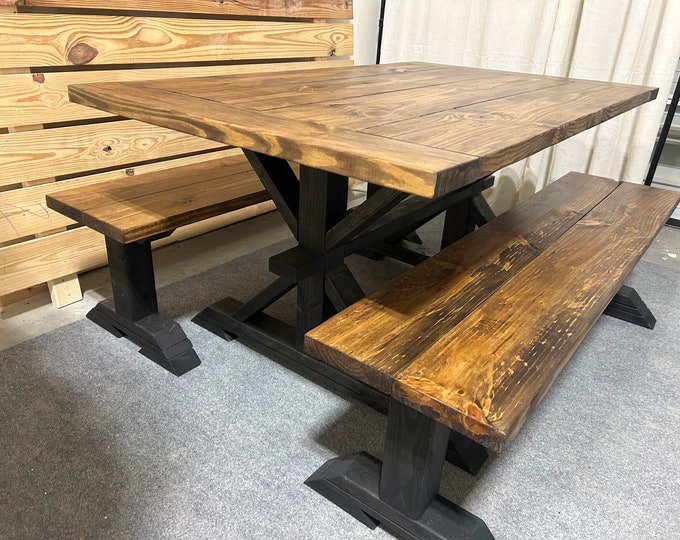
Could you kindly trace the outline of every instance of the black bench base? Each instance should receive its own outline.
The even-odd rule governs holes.
[[[179,376],[200,365],[200,361],[191,344],[180,325],[173,320],[157,313],[153,313],[133,322],[116,313],[112,300],[104,300],[98,304],[87,314],[87,318],[117,337],[125,337],[140,347],[140,353],[158,364],[175,375]]]
[[[380,461],[366,453],[362,452],[332,459],[319,468],[305,483],[320,494],[372,529],[379,524],[398,537],[411,540],[424,539],[456,539],[479,540],[494,539],[484,521],[444,498],[438,495],[418,520],[413,520],[381,500],[379,496],[379,487],[382,465]]]

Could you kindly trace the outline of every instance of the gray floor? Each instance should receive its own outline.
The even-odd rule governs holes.
[[[218,266],[234,259],[290,237],[290,233],[277,213],[270,213],[250,220],[154,251],[157,286],[161,287]],[[29,299],[0,309],[1,330],[0,335],[0,350],[17,344],[80,319],[99,301],[111,296],[107,268],[86,272],[80,276],[84,297],[83,301],[58,309],[51,305],[49,295],[44,293]],[[657,237],[644,256],[644,260],[672,268],[680,269],[680,229],[666,226]]]

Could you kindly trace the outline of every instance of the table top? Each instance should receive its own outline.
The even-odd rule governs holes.
[[[655,98],[657,88],[415,62],[393,64],[313,69],[288,73],[263,73],[153,81],[102,83],[69,86],[70,100],[125,116],[418,195],[432,197],[450,192]]]

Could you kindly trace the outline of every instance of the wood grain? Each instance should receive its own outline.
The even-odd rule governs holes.
[[[290,73],[302,69],[344,66],[353,65],[351,60],[336,59],[330,62],[308,61],[184,67],[86,71],[71,71],[39,73],[13,74],[0,77],[0,126],[7,127],[80,121],[111,116],[111,114],[100,110],[80,106],[69,101],[67,88],[68,84],[80,84],[100,82],[134,81],[240,74],[264,71]]]
[[[225,1],[207,0],[146,0],[142,3],[137,0],[119,0],[112,4],[108,5],[96,0],[1,0],[0,5],[11,5],[19,7],[80,8],[101,10],[112,9],[121,10],[156,11],[166,11],[182,13],[194,13],[216,15],[229,15],[275,17],[333,18],[340,19],[353,19],[352,0],[229,0]]]
[[[18,13],[7,14],[0,19],[0,69],[30,67],[100,65],[132,65],[150,63],[245,60],[283,58],[344,56],[353,54],[352,24],[341,23],[281,22],[174,18]]]
[[[240,149],[228,149],[196,156],[166,160],[148,164],[74,178],[67,180],[20,189],[0,192],[0,243],[18,239],[35,234],[44,234],[60,227],[73,226],[73,220],[48,208],[45,202],[45,195],[69,189],[99,184],[113,180],[127,179],[132,184],[137,176],[203,162],[241,154]]]
[[[172,157],[198,151],[224,148],[220,144],[165,128],[161,128],[135,121],[95,124],[0,135],[0,186],[12,185],[19,179],[25,182],[49,177],[84,173],[112,167],[119,167],[149,160]]]
[[[656,88],[422,63],[407,62],[394,65],[314,70],[294,73],[287,78],[279,74],[254,74],[241,77],[210,77],[167,82],[73,85],[70,96],[73,101],[115,113],[209,138],[421,196],[436,197],[465,185],[656,97]]]
[[[93,185],[83,186],[51,193],[46,196],[47,206],[121,243],[127,243],[151,237],[184,225],[268,200],[268,195],[244,155],[236,156],[173,168],[169,171],[155,172]]]
[[[442,251],[306,334],[305,347],[311,353],[367,384],[385,393],[390,394],[395,376],[416,357],[431,347],[440,337],[453,328],[540,253],[587,212],[617,187],[618,183],[607,178],[593,184],[590,176],[572,173],[563,181],[554,183],[542,190],[540,198],[530,198],[459,241],[451,248]]]
[[[499,290],[452,331],[443,336],[427,351],[417,358],[397,376],[393,395],[398,399],[446,424],[496,451],[500,451],[510,442],[622,284],[680,200],[680,194],[661,189],[624,183],[618,189]]]
[[[571,173],[306,334],[306,351],[497,452],[510,442],[668,218],[680,200],[679,193],[575,173]]]

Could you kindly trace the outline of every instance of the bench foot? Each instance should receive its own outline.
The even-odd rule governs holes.
[[[650,329],[654,328],[656,320],[652,313],[636,291],[632,288],[628,286],[623,286],[604,311],[604,314]]]
[[[179,376],[200,365],[200,361],[189,340],[179,324],[173,320],[156,313],[151,314],[134,322],[128,320],[116,313],[111,300],[104,300],[98,304],[87,314],[87,318],[94,322],[117,337],[125,337],[140,347],[140,353],[158,364],[175,375]]]
[[[434,499],[419,519],[411,519],[381,500],[379,494],[379,488],[382,465],[379,460],[362,452],[329,460],[306,480],[305,484],[371,528],[375,528],[379,524],[400,538],[411,539],[466,539],[473,540],[494,539],[485,523],[479,518],[440,496]]]

